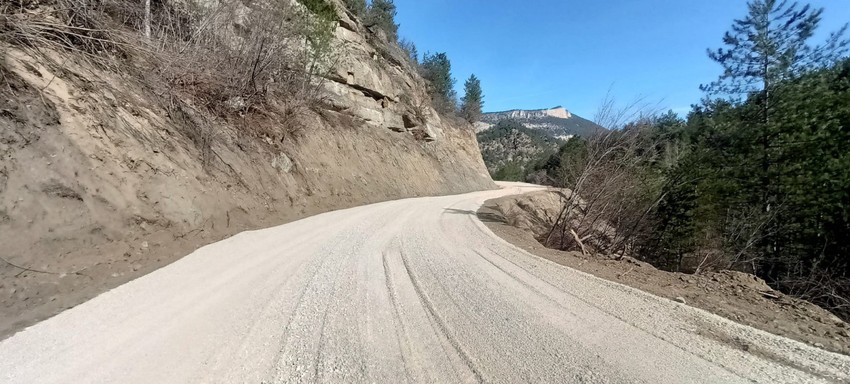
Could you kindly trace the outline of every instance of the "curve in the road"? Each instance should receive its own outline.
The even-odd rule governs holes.
[[[269,229],[247,232],[205,247],[164,268],[108,292],[0,342],[0,381],[11,383],[114,383],[423,382],[644,382],[648,383],[821,382],[850,380],[850,359],[731,322],[723,318],[539,259],[499,239],[476,218],[475,211],[484,200],[537,188],[518,184],[502,190],[461,195],[400,200],[327,213]],[[704,335],[707,328],[724,330],[729,336],[758,347],[756,355]]]

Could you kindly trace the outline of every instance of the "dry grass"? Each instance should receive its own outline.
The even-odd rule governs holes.
[[[131,45],[120,30],[115,28],[109,19],[105,17],[101,3],[90,4],[82,0],[55,0],[44,2],[25,0],[14,0],[0,6],[0,39],[10,44],[26,48],[32,53],[39,54],[44,50],[55,50],[72,52],[97,65],[104,66],[114,63],[114,58],[125,58]]]
[[[224,126],[235,126],[238,132],[282,140],[297,130],[302,116],[323,100],[323,76],[335,65],[337,48],[333,44],[334,24],[291,2],[248,2],[225,0],[213,8],[194,7],[181,3],[153,1],[151,9],[151,34],[149,39],[142,34],[145,10],[143,1],[127,0],[11,0],[0,5],[0,41],[27,51],[57,69],[64,67],[50,52],[61,52],[82,62],[88,61],[92,67],[135,76],[151,89],[187,137],[200,149],[206,165],[214,156],[213,148]],[[260,116],[276,124],[253,124],[254,119],[247,116]]]
[[[301,7],[285,2],[256,3],[248,7],[235,0],[223,1],[216,8],[202,9],[156,2],[152,8],[152,35],[149,40],[139,32],[144,15],[143,2],[124,0],[53,0],[44,2],[14,0],[0,7],[0,38],[7,43],[36,50],[48,49],[72,52],[103,66],[125,65],[124,59],[140,60],[152,65],[172,91],[181,91],[190,96],[197,105],[224,114],[235,112],[242,114],[250,112],[253,107],[265,104],[279,106],[288,116],[305,103],[320,98],[320,77],[333,65],[332,25],[309,14]]]

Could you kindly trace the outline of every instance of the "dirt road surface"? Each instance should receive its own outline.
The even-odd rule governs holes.
[[[740,325],[691,307],[585,274],[531,255],[496,237],[474,214],[479,205],[487,199],[536,188],[513,183],[500,190],[461,195],[400,200],[327,213],[269,229],[247,232],[202,248],[176,262],[27,329],[0,343],[0,383],[142,383],[437,382],[734,383],[738,382],[789,383],[850,381],[850,358]],[[703,329],[721,326],[735,343],[708,337]]]

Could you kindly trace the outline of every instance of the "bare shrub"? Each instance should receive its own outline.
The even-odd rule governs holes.
[[[572,191],[565,198],[558,216],[549,233],[543,241],[545,245],[562,249],[624,256],[635,252],[637,246],[643,241],[651,227],[650,223],[652,210],[663,200],[663,179],[652,173],[650,165],[658,162],[659,152],[655,150],[658,146],[660,138],[654,136],[651,131],[660,110],[659,105],[647,102],[645,97],[638,97],[628,104],[618,104],[610,89],[594,114],[594,122],[605,129],[600,129],[587,139],[577,138],[571,139],[563,149],[555,184]]]
[[[699,232],[693,251],[679,256],[678,260],[675,266],[666,265],[667,268],[675,267],[675,271],[698,274],[706,272],[725,270],[732,270],[755,273],[765,260],[765,250],[763,246],[764,240],[776,234],[772,231],[774,223],[782,209],[781,205],[776,206],[773,210],[766,212],[758,205],[745,205],[734,209],[728,209],[718,225],[704,228]]]
[[[815,268],[809,274],[803,274],[800,267],[799,275],[791,274],[777,282],[777,285],[792,296],[817,304],[844,319],[850,318],[850,278],[844,277],[829,270]]]
[[[197,17],[198,27],[188,39],[176,41],[163,49],[164,57],[163,75],[171,84],[195,97],[199,104],[225,115],[234,112],[244,113],[274,106],[286,121],[307,109],[320,98],[321,80],[335,62],[331,22],[307,13],[296,5],[286,2],[257,3],[253,8],[245,8],[240,1],[227,1]],[[161,29],[175,37],[183,34],[182,28],[165,25]]]
[[[645,96],[637,96],[630,102],[622,105],[612,94],[613,85],[609,89],[594,114],[593,122],[602,127],[615,130],[621,129],[629,123],[647,119],[660,113],[661,109],[659,103],[654,104],[648,101]]]
[[[202,152],[205,166],[216,156],[213,146],[221,135],[218,117],[235,124],[240,132],[270,138],[278,143],[297,131],[303,114],[319,105],[323,98],[323,80],[336,63],[338,47],[334,45],[334,22],[329,13],[334,8],[326,8],[322,14],[313,14],[295,2],[269,2],[245,3],[235,0],[226,0],[213,8],[201,9],[176,8],[158,9],[154,16],[152,44],[157,44],[160,75],[165,81],[169,95],[189,102],[180,104],[183,111],[202,110],[212,112],[210,117],[190,119],[185,132]],[[265,120],[273,120],[275,124],[268,124]]]
[[[637,124],[622,130],[600,132],[585,141],[576,141],[561,162],[563,186],[573,191],[564,201],[561,211],[545,241],[547,245],[567,250],[575,250],[624,255],[629,253],[635,242],[647,228],[646,219],[651,209],[660,201],[659,186],[654,184],[654,179],[645,174],[645,165],[653,160],[654,153],[641,150],[647,147],[643,124]]]
[[[764,250],[759,248],[759,244],[764,244],[765,240],[776,234],[774,224],[783,207],[779,204],[767,212],[760,206],[753,205],[739,210],[730,210],[723,225],[723,234],[721,238],[725,239],[724,249],[728,257],[726,264],[721,268],[746,271],[753,273],[758,270],[757,265],[763,260]]]
[[[147,64],[155,65],[168,84],[192,97],[198,105],[223,114],[236,112],[244,113],[274,98],[276,106],[287,116],[294,114],[319,98],[322,78],[335,63],[333,40],[334,22],[331,17],[332,3],[328,3],[329,10],[322,15],[313,14],[298,4],[285,1],[251,2],[249,7],[239,0],[224,0],[213,8],[193,6],[189,3],[156,2],[152,5],[149,18],[145,2],[125,0],[55,0],[43,2],[17,0],[0,5],[0,30],[3,40],[21,46],[58,48],[82,54],[101,63],[114,56],[122,59],[130,53],[146,56]],[[146,32],[150,22],[150,39],[128,33],[123,27]]]
[[[182,129],[182,131],[201,153],[202,165],[206,168],[210,166],[216,155],[214,145],[219,139],[222,133],[220,127],[208,118],[206,114],[194,108],[176,97],[170,96],[166,104],[169,115]]]
[[[142,76],[163,102],[164,107],[175,114],[196,116],[180,123],[183,133],[200,148],[205,164],[215,157],[212,148],[221,127],[231,122],[238,126],[246,114],[260,114],[277,124],[245,124],[239,128],[274,127],[275,132],[255,132],[281,140],[296,129],[299,116],[320,103],[323,96],[323,79],[336,63],[338,47],[334,45],[335,17],[334,1],[314,0],[310,4],[324,4],[321,14],[312,12],[299,3],[286,1],[250,2],[223,0],[211,8],[198,6],[192,2],[146,2],[134,0],[14,0],[0,4],[0,40],[10,44],[29,49],[37,55],[50,51],[71,52],[98,65]]]
[[[125,36],[114,28],[104,14],[102,3],[98,2],[91,3],[84,0],[55,0],[42,2],[26,0],[13,0],[0,5],[0,37],[4,42],[27,48],[36,55],[41,55],[41,48],[73,52],[101,67],[110,66],[113,57],[125,57],[130,44],[126,41]]]

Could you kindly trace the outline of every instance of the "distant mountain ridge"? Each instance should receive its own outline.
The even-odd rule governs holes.
[[[565,119],[571,118],[572,114],[562,106],[557,106],[549,109],[527,110],[516,109],[507,111],[485,113],[482,118],[483,121],[488,122],[495,123],[503,119],[521,119],[538,118],[553,117]]]
[[[562,139],[568,139],[573,136],[588,137],[605,128],[599,125],[572,113],[562,106],[557,106],[549,109],[525,110],[518,109],[506,111],[484,113],[476,127],[479,132],[487,130],[500,121],[505,120],[515,120],[521,123],[529,129],[538,130],[550,137]]]

